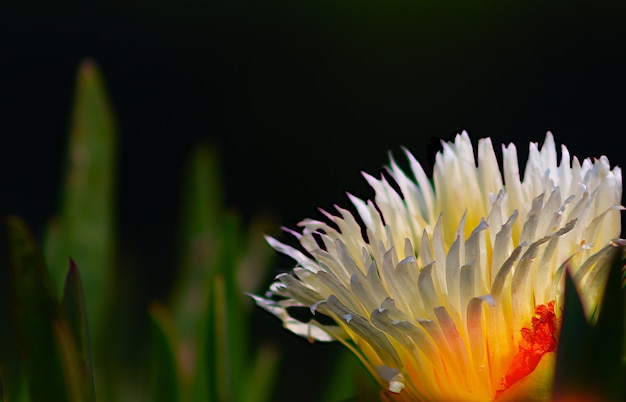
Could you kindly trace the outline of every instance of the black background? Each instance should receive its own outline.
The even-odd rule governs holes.
[[[434,5],[419,1],[307,1],[245,0],[225,2],[163,1],[90,1],[36,2],[4,0],[0,8],[0,212],[21,214],[38,233],[57,208],[75,74],[80,61],[91,56],[102,70],[116,114],[120,131],[118,211],[119,241],[135,251],[139,263],[135,269],[148,278],[143,300],[166,296],[175,260],[173,252],[183,162],[199,139],[208,139],[221,149],[225,203],[241,211],[245,220],[262,211],[272,211],[280,224],[293,227],[302,217],[317,216],[316,206],[346,205],[345,189],[365,197],[372,195],[357,172],[377,173],[388,160],[388,150],[399,155],[401,146],[407,146],[426,166],[430,166],[440,138],[447,139],[466,128],[474,140],[490,135],[496,145],[515,140],[523,162],[529,141],[541,141],[548,129],[578,157],[607,155],[612,163],[624,166],[626,93],[625,7],[619,2],[451,2]],[[291,342],[304,351],[306,343],[283,334],[277,321],[263,316],[264,324],[275,328],[281,342]],[[312,386],[316,373],[288,379],[295,386]]]

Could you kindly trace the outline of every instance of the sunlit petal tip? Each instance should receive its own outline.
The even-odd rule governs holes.
[[[442,141],[442,151],[436,154],[432,181],[409,150],[402,147],[410,168],[405,173],[390,152],[386,173],[377,178],[365,172],[361,173],[375,194],[367,200],[346,192],[352,207],[349,211],[334,204],[335,214],[320,209],[324,220],[303,220],[298,231],[283,229],[301,244],[301,248],[290,246],[272,237],[265,237],[271,247],[297,261],[293,274],[279,274],[266,297],[252,296],[259,306],[280,318],[286,328],[310,340],[338,340],[351,349],[384,387],[386,400],[409,401],[469,401],[542,400],[552,374],[562,305],[564,272],[569,270],[582,295],[585,312],[596,311],[606,279],[607,249],[626,244],[619,238],[622,189],[621,168],[611,167],[607,157],[579,160],[563,146],[558,149],[552,132],[547,132],[541,145],[531,142],[522,177],[515,144],[501,145],[502,172],[490,138],[478,139],[476,155],[468,133],[463,131],[450,142]],[[288,306],[307,306],[313,316],[320,312],[334,319],[336,326],[325,326],[313,320],[304,323],[289,315]]]

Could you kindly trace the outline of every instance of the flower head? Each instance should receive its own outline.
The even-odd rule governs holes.
[[[582,292],[584,308],[590,317],[599,302],[607,271],[605,262],[613,241],[620,234],[621,170],[610,166],[606,157],[579,162],[563,145],[559,164],[553,136],[548,133],[541,149],[531,142],[523,180],[519,171],[515,145],[502,146],[503,170],[501,174],[490,138],[479,140],[476,161],[469,136],[464,132],[452,142],[442,142],[443,150],[436,157],[432,184],[415,158],[406,151],[412,177],[406,174],[393,159],[381,178],[363,175],[375,192],[375,199],[365,201],[349,194],[356,214],[335,205],[336,213],[322,212],[326,220],[306,219],[299,224],[301,231],[289,231],[301,245],[296,248],[269,237],[268,241],[275,249],[293,258],[298,263],[292,272],[278,275],[265,298],[253,296],[259,305],[274,314],[294,333],[320,341],[338,340],[353,351],[386,389],[391,400],[486,401],[495,399],[535,371],[540,364],[549,365],[557,344],[564,271],[569,269]],[[331,316],[338,325],[324,325],[314,319],[304,323],[289,315],[289,307],[308,307],[313,313]]]

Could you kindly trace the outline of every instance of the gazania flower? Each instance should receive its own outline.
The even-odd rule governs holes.
[[[611,168],[606,157],[579,162],[563,145],[559,164],[553,136],[549,132],[542,147],[532,142],[523,178],[519,171],[515,145],[502,147],[503,170],[501,174],[490,138],[478,141],[477,162],[468,135],[464,132],[451,143],[443,143],[443,150],[436,157],[432,184],[415,158],[406,150],[411,175],[407,175],[393,160],[380,179],[363,174],[375,193],[373,202],[348,195],[357,214],[335,205],[336,213],[322,211],[326,221],[307,219],[299,224],[301,231],[286,230],[300,242],[296,248],[269,237],[270,246],[296,260],[294,271],[278,275],[265,298],[253,296],[259,305],[279,317],[288,329],[311,340],[328,341],[337,340],[354,352],[386,390],[387,399],[402,401],[489,401],[518,392],[516,386],[537,373],[552,373],[562,307],[564,271],[568,268],[581,292],[585,310],[590,318],[599,302],[608,269],[606,261],[613,241],[620,233],[621,169]],[[324,325],[314,318],[305,323],[290,315],[290,307],[308,307],[312,313],[330,316],[337,325]]]

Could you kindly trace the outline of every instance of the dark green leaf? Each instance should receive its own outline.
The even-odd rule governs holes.
[[[328,376],[329,380],[321,401],[329,402],[346,401],[372,401],[376,399],[380,386],[367,371],[357,356],[346,349],[340,351],[332,369],[332,374]]]
[[[150,400],[156,402],[175,402],[181,400],[180,389],[180,376],[178,368],[177,345],[172,318],[162,305],[158,304],[153,304],[150,309],[152,341],[151,360],[151,367]]]
[[[274,345],[268,344],[262,344],[258,350],[253,364],[246,379],[246,385],[242,397],[242,402],[270,402],[276,375],[278,371],[280,354],[278,350]]]
[[[594,325],[592,343],[588,346],[591,350],[589,361],[587,365],[587,373],[586,380],[593,389],[594,395],[600,395],[607,400],[623,400],[624,379],[621,373],[621,357],[623,352],[625,300],[625,293],[622,284],[622,272],[624,265],[623,247],[613,249],[610,268],[597,321]]]
[[[257,293],[266,279],[268,269],[276,255],[275,251],[269,246],[265,240],[265,235],[272,234],[276,231],[277,225],[273,217],[265,215],[259,215],[253,217],[246,229],[245,238],[245,250],[239,253],[239,260],[237,266],[237,278],[241,291],[245,293]],[[247,303],[244,307],[254,308],[254,304],[248,299],[244,299]]]
[[[624,247],[618,246],[610,251],[611,255],[602,265],[594,268],[609,270],[597,319],[593,325],[586,321],[579,295],[568,272],[566,280],[565,302],[562,326],[557,355],[553,395],[554,401],[566,401],[576,397],[576,400],[619,401],[623,400],[624,376],[621,360],[623,351],[624,333],[625,296],[622,281],[622,275],[624,264]]]
[[[354,354],[347,350],[341,350],[334,364],[333,371],[333,375],[329,375],[329,381],[324,394],[322,401],[327,402],[333,402],[346,400],[355,396],[355,383],[353,380],[353,374],[360,364],[357,357]],[[362,364],[361,369],[363,370]]]
[[[241,310],[236,310],[236,305],[232,304],[234,298],[229,291],[229,280],[221,275],[216,275],[213,280],[213,287],[209,317],[210,327],[208,333],[209,337],[207,355],[208,372],[210,384],[209,390],[212,394],[211,400],[222,401],[240,401],[243,383],[241,373],[245,372],[244,357],[244,350],[237,348],[243,348],[242,341],[245,340],[246,333],[240,331],[241,326],[237,320],[241,320]],[[240,317],[231,317],[235,313]]]
[[[80,354],[76,346],[72,332],[68,325],[66,320],[61,319],[52,323],[52,327],[63,365],[63,372],[70,402],[85,402],[85,397],[89,391],[84,387],[88,386],[83,379],[84,375],[81,367],[80,358]]]
[[[19,351],[23,362],[27,386],[31,401],[69,401],[70,397],[64,376],[65,369],[57,343],[57,328],[63,325],[59,308],[54,297],[48,273],[45,268],[41,254],[24,222],[16,217],[9,217],[6,222],[10,276],[13,293],[14,316],[19,340]]]
[[[65,277],[68,258],[74,259],[81,268],[84,291],[88,295],[87,308],[97,334],[105,296],[111,284],[114,256],[114,187],[116,137],[114,120],[99,71],[93,62],[87,60],[79,68],[68,149],[67,164],[60,216],[52,222],[47,233],[44,246],[47,260],[56,289],[61,291]]]
[[[81,280],[79,272],[73,260],[71,260],[65,283],[63,298],[63,308],[68,321],[69,327],[75,341],[78,355],[81,389],[84,393],[81,397],[81,401],[92,402],[96,400],[93,370],[93,363],[87,314]]]
[[[229,353],[229,347],[228,343],[230,334],[227,317],[226,300],[224,278],[220,275],[216,275],[214,278],[212,295],[209,316],[209,328],[208,335],[209,337],[207,355],[208,374],[210,398],[211,401],[219,401],[223,400],[234,401],[232,378],[231,359]]]
[[[185,370],[190,371],[192,377],[190,394],[193,401],[206,401],[209,397],[209,389],[214,379],[210,374],[214,366],[211,347],[213,338],[209,332],[209,312],[212,278],[215,273],[220,249],[223,240],[220,233],[223,212],[221,198],[219,164],[217,154],[213,148],[205,144],[199,144],[190,159],[183,179],[184,185],[182,196],[182,224],[180,249],[181,255],[181,268],[171,303],[173,314],[183,347],[189,349],[190,360]]]
[[[245,372],[247,368],[246,359],[248,351],[248,332],[246,328],[247,318],[242,305],[245,296],[238,285],[238,261],[241,250],[239,246],[241,237],[239,232],[240,222],[234,214],[226,214],[222,231],[222,244],[218,266],[224,280],[223,306],[215,306],[225,310],[218,320],[218,325],[225,326],[228,337],[227,342],[223,344],[227,353],[227,360],[224,369],[228,370],[229,382],[234,400],[239,400],[244,384],[241,374]]]
[[[194,150],[188,162],[183,180],[184,184],[182,202],[183,207],[182,214],[182,240],[183,248],[188,252],[192,250],[186,248],[192,246],[199,236],[213,243],[219,232],[223,210],[221,186],[220,179],[221,175],[218,154],[214,147],[201,142]],[[185,261],[193,267],[193,263],[199,260],[194,259]],[[215,246],[210,249],[215,251]]]
[[[557,355],[553,389],[554,400],[563,400],[569,396],[574,395],[580,390],[579,386],[584,379],[585,371],[584,367],[589,357],[588,349],[580,345],[587,345],[591,338],[591,328],[586,319],[581,300],[568,269],[566,269],[564,306],[562,324],[557,350]]]

